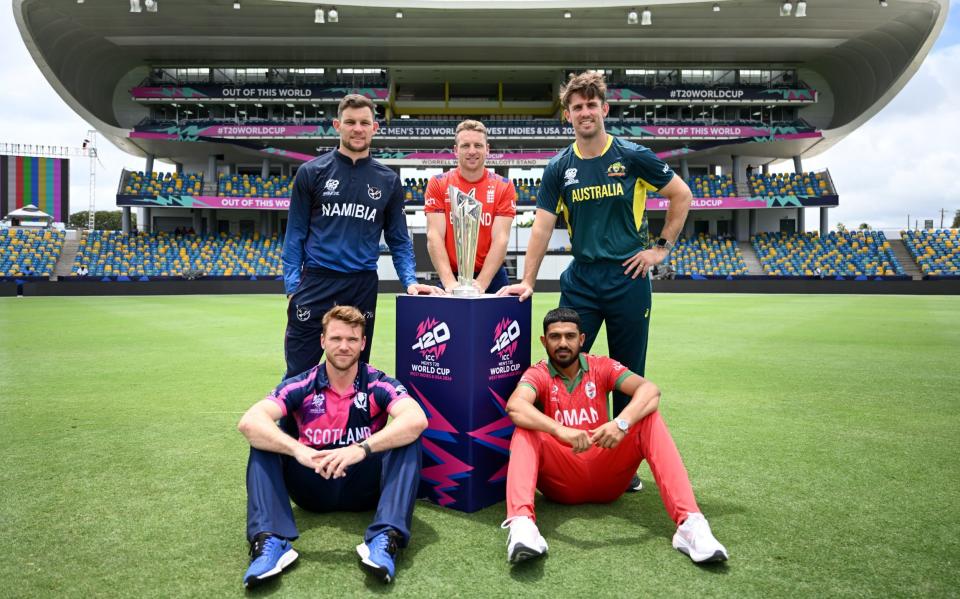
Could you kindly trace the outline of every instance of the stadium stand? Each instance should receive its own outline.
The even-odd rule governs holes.
[[[201,193],[203,182],[203,175],[195,173],[182,174],[176,173],[154,173],[150,176],[146,175],[141,171],[128,172],[121,184],[122,194],[143,197],[155,197],[159,195],[197,195]]]
[[[795,277],[810,276],[835,277],[884,276],[905,276],[904,271],[895,256],[883,232],[865,231],[850,232],[832,232],[822,239],[814,232],[797,234],[761,233],[753,237],[751,241],[766,275],[773,276]]]
[[[713,276],[746,275],[748,270],[735,240],[718,238],[701,234],[694,238],[681,237],[669,255],[667,264],[674,269],[676,276]]]
[[[81,264],[87,266],[90,276],[183,276],[198,272],[211,276],[276,276],[282,274],[281,259],[282,242],[277,235],[263,237],[255,233],[252,237],[230,236],[224,233],[217,236],[179,235],[164,233],[127,235],[117,231],[91,231],[83,233],[78,251],[72,269],[74,275]]]
[[[404,179],[403,190],[404,202],[410,204],[417,204],[422,205],[425,200],[425,193],[428,181],[424,178],[415,179],[411,178]]]
[[[918,264],[921,272],[924,276],[947,277],[960,277],[960,229],[939,229],[937,230],[913,230],[901,232],[901,237],[905,245]]]
[[[749,184],[752,197],[798,196],[820,196],[833,194],[827,175],[823,172],[810,172],[802,174],[790,173],[780,173],[767,175],[761,174],[752,174],[749,179]]]
[[[218,191],[221,196],[232,197],[289,197],[292,187],[292,181],[291,177],[275,176],[270,176],[265,179],[258,175],[236,174],[228,175],[220,174],[218,182]]]
[[[694,198],[701,198],[733,197],[737,195],[736,188],[732,175],[727,174],[725,175],[699,175],[692,177],[688,184]],[[649,197],[663,197],[656,192],[651,192]]]
[[[0,276],[6,277],[25,276],[39,276],[48,277],[53,273],[54,267],[62,249],[65,237],[64,232],[47,229],[42,230],[17,229],[0,230]]]

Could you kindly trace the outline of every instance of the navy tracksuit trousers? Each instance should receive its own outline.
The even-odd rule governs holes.
[[[259,532],[269,532],[292,541],[299,536],[290,502],[291,498],[299,507],[313,512],[358,511],[376,509],[373,521],[367,529],[364,538],[367,543],[380,533],[393,529],[402,534],[404,547],[409,540],[413,509],[420,477],[421,457],[420,439],[410,444],[372,455],[348,469],[346,476],[338,479],[326,479],[300,464],[295,458],[251,447],[246,476],[247,494],[247,536],[250,541]]]

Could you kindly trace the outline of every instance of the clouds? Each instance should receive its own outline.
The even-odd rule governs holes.
[[[907,86],[876,116],[825,153],[803,162],[806,170],[829,168],[840,195],[840,206],[830,211],[830,226],[842,222],[848,225],[867,222],[876,228],[904,228],[908,213],[912,220],[930,218],[939,226],[939,210],[945,208],[951,222],[954,211],[960,208],[960,179],[956,174],[956,165],[960,164],[960,79],[960,44],[938,48],[930,54]]]

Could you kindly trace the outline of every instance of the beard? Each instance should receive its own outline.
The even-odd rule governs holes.
[[[370,142],[363,140],[354,139],[350,139],[344,140],[341,142],[343,146],[353,152],[360,153],[367,151],[370,147]]]
[[[567,348],[566,358],[560,358],[557,351],[551,357],[551,361],[557,366],[561,368],[565,368],[571,365],[577,361],[579,356],[579,350],[575,351]]]
[[[360,356],[359,352],[355,355],[351,356],[334,355],[330,354],[327,357],[327,363],[335,369],[339,371],[346,371],[350,369],[358,363]]]

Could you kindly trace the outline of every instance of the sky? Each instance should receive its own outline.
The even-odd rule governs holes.
[[[902,229],[910,221],[933,219],[939,227],[941,209],[946,210],[945,225],[949,226],[960,202],[960,95],[960,0],[953,0],[945,27],[930,54],[904,89],[873,118],[823,154],[804,160],[804,170],[829,169],[840,194],[840,206],[830,211],[830,228],[841,222],[850,228],[865,222],[875,228]],[[7,82],[0,91],[0,142],[79,147],[91,127],[71,109],[50,86],[26,50],[9,8],[0,7],[0,68],[0,80]],[[98,140],[99,161],[96,166],[96,206],[98,210],[115,210],[115,196],[121,169],[143,170],[145,160],[125,153],[102,138]],[[89,204],[88,159],[74,158],[71,165],[71,211],[85,210]],[[773,167],[773,172],[792,170],[792,161]],[[820,223],[815,210],[808,210],[807,223]],[[155,170],[173,170],[172,166],[158,163]]]

